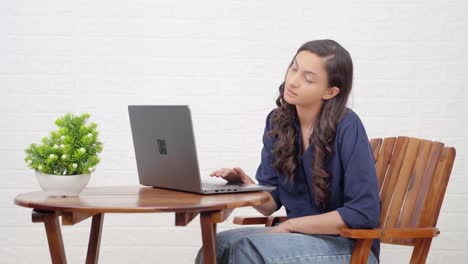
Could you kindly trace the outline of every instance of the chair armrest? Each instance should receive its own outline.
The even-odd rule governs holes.
[[[441,232],[436,228],[429,227],[425,228],[400,228],[378,229],[353,229],[345,228],[341,229],[340,235],[344,237],[356,239],[379,238],[428,238],[437,236]]]
[[[244,217],[236,216],[233,221],[234,224],[243,225],[249,225],[262,224],[266,226],[272,226],[278,223],[279,223],[283,222],[287,220],[287,217],[283,216],[255,217]]]

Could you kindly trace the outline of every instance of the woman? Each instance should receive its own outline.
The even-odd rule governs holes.
[[[374,228],[379,226],[381,205],[373,156],[365,129],[359,117],[346,106],[352,86],[353,66],[350,54],[339,44],[332,40],[315,40],[303,44],[298,50],[289,67],[284,81],[279,88],[280,95],[276,101],[277,107],[268,114],[263,138],[262,161],[256,173],[257,183],[278,187],[270,193],[271,200],[255,208],[265,216],[269,216],[284,205],[289,220],[273,227],[251,227],[234,229],[218,233],[216,239],[217,263],[349,263],[355,241],[338,235],[341,228]],[[255,183],[240,167],[218,169],[210,175],[234,182]],[[379,240],[374,240],[367,263],[378,263],[380,247]],[[200,249],[196,262],[201,262],[203,257]]]

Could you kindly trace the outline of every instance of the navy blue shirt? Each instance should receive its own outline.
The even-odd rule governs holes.
[[[277,210],[284,206],[286,210],[288,218],[293,218],[320,214],[336,210],[349,228],[375,228],[380,226],[380,220],[381,204],[373,154],[364,126],[356,113],[348,108],[346,113],[337,126],[333,153],[327,160],[326,165],[329,173],[330,187],[330,195],[329,204],[326,209],[319,208],[315,205],[311,185],[313,174],[311,166],[314,153],[314,146],[310,143],[306,151],[302,154],[302,138],[299,119],[296,112],[293,117],[296,136],[297,151],[296,156],[297,165],[293,185],[287,180],[285,174],[277,172],[273,166],[274,157],[271,152],[276,140],[266,133],[272,129],[271,116],[273,109],[267,116],[263,139],[263,147],[261,153],[261,163],[256,172],[256,178],[259,184],[278,187],[271,194],[277,205]],[[380,245],[380,240],[375,239],[371,248],[375,256],[379,259]]]

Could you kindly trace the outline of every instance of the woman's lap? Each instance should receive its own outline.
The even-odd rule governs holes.
[[[275,264],[286,263],[290,264],[309,263],[349,263],[350,258],[354,245],[354,240],[349,239],[337,236],[321,235],[308,235],[296,233],[278,233],[270,234],[266,233],[269,227],[248,227],[228,230],[218,233],[216,237],[216,254],[218,263],[264,263]],[[368,263],[377,263],[375,258],[371,251]],[[196,263],[201,263],[201,250],[197,256]]]

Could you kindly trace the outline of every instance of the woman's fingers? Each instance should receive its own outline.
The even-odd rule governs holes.
[[[213,172],[209,175],[214,176],[218,177],[222,175],[223,169],[221,169],[213,171]]]
[[[219,177],[224,177],[228,176],[232,174],[237,174],[237,173],[234,169],[228,168],[224,168],[217,170],[214,171],[209,175]]]
[[[235,172],[241,175],[246,175],[244,171],[239,167],[235,167],[233,168]]]
[[[230,174],[230,170],[227,168],[223,168],[220,174],[222,177],[225,177],[229,175]]]

